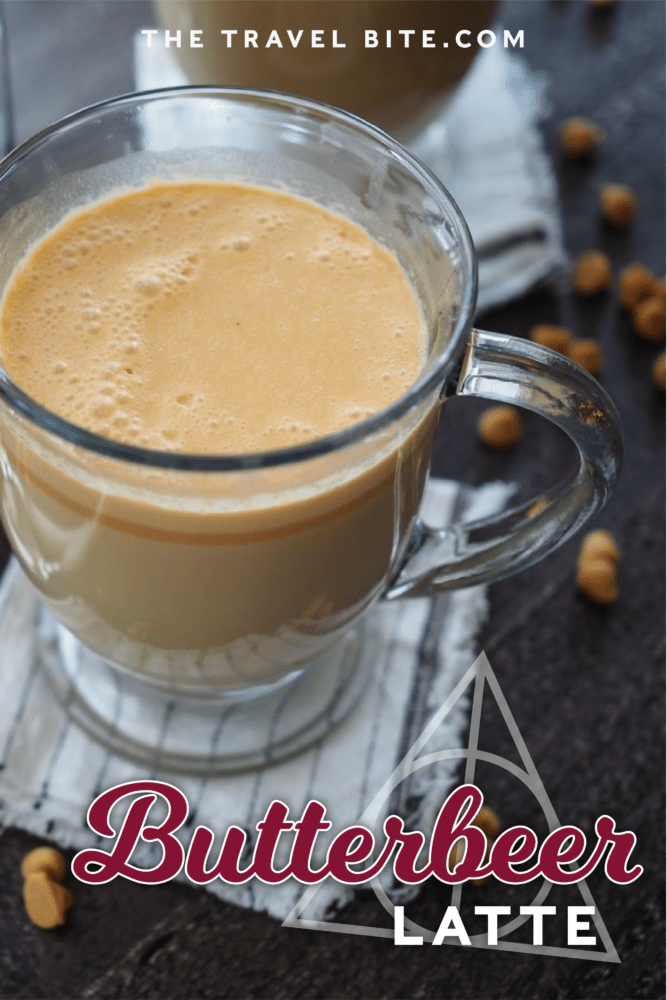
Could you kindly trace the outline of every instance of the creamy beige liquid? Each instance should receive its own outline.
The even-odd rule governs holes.
[[[302,198],[263,189],[223,183],[159,184],[102,202],[69,216],[30,251],[9,282],[0,309],[0,358],[14,382],[34,399],[74,423],[115,440],[160,450],[216,454],[258,452],[313,440],[347,427],[393,402],[414,382],[426,360],[426,336],[422,312],[407,276],[394,257],[356,225]],[[39,450],[5,428],[2,448],[7,468],[2,515],[16,552],[55,613],[92,648],[132,669],[171,683],[237,687],[285,674],[328,643],[381,587],[403,547],[421,495],[435,417],[431,410],[390,441],[297,467],[234,475],[162,473],[98,458],[96,465],[58,452],[51,440]]]
[[[1,362],[17,384],[38,401],[65,418],[99,434],[154,449],[222,454],[264,451],[323,437],[379,411],[401,395],[415,380],[426,358],[422,314],[406,276],[392,255],[358,227],[301,198],[240,185],[193,183],[154,187],[120,197],[75,214],[40,243],[17,272],[2,302],[0,338]]]

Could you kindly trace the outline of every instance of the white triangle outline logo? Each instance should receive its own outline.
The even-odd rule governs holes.
[[[482,652],[431,720],[361,816],[358,822],[370,829],[375,825],[390,794],[398,784],[414,771],[435,761],[447,759],[466,759],[465,783],[473,783],[477,759],[502,767],[524,782],[541,804],[550,832],[561,825],[486,655]],[[489,945],[486,933],[470,937],[470,946],[512,952],[620,963],[620,959],[586,882],[582,880],[576,884],[586,905],[594,907],[593,921],[605,951],[571,947],[555,947],[508,941],[503,939],[531,918],[527,915],[520,915],[498,926],[498,944]],[[478,748],[483,694],[487,685],[497,704],[523,763],[523,768],[500,756]],[[474,681],[474,690],[468,747],[421,754],[423,748],[435,731]],[[303,918],[302,914],[321,887],[321,883],[307,888],[283,922],[282,927],[288,927],[393,939],[394,929]],[[369,883],[383,906],[393,918],[394,907],[377,878]],[[406,918],[403,924],[406,930],[423,937],[425,942],[433,940],[436,933]],[[541,905],[554,885],[544,879],[531,905]],[[459,907],[462,885],[453,885],[451,905]],[[464,947],[458,939],[446,939],[443,943]]]

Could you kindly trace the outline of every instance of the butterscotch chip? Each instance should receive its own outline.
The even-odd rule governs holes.
[[[592,250],[580,256],[575,265],[573,277],[574,287],[580,295],[592,295],[607,289],[612,285],[612,272],[611,263],[607,255],[598,250]]]
[[[72,905],[73,899],[70,893],[58,883],[53,881],[43,872],[36,872],[28,875],[24,883],[23,894],[24,905],[29,918],[36,926],[46,930],[62,925],[65,921],[67,912]]]
[[[602,132],[595,123],[583,117],[576,116],[564,120],[559,126],[561,146],[566,156],[572,158],[578,158],[583,156],[599,145],[603,137]]]
[[[651,341],[658,341],[665,338],[666,324],[666,310],[665,301],[660,297],[654,296],[641,302],[633,309],[633,325],[638,335],[644,339]]]
[[[584,536],[579,553],[579,563],[599,559],[607,561],[614,565],[620,560],[620,550],[612,533],[605,529],[595,529]]]
[[[21,874],[24,879],[30,875],[41,871],[56,882],[62,882],[66,873],[66,863],[62,854],[53,847],[43,846],[34,849],[24,856],[20,865]]]
[[[579,561],[577,573],[577,584],[580,590],[596,603],[603,605],[611,604],[617,599],[619,594],[614,563],[605,558],[591,558]]]
[[[664,301],[666,297],[666,281],[665,277],[659,278],[661,279],[656,279],[654,287],[654,292],[656,296],[660,296]]]
[[[572,337],[570,332],[567,328],[555,325],[547,324],[539,324],[532,327],[529,335],[531,340],[543,346],[567,356]]]
[[[477,815],[471,824],[481,829],[488,839],[495,840],[499,834],[502,828],[499,818],[493,809],[487,806],[482,806]]]
[[[625,185],[613,184],[606,184],[601,188],[600,197],[600,202],[603,213],[608,222],[617,227],[625,227],[631,224],[637,213],[637,200],[631,189]]]
[[[491,407],[482,413],[477,424],[478,434],[483,443],[492,448],[501,449],[507,449],[513,446],[520,439],[522,432],[521,420],[516,409],[511,406],[500,405]]]
[[[602,353],[599,345],[596,341],[589,339],[572,340],[569,351],[569,357],[576,363],[589,372],[594,375],[598,374],[602,367]]]
[[[666,385],[666,356],[664,351],[655,358],[652,368],[652,375],[654,383],[658,389],[665,393]]]
[[[634,309],[641,301],[655,294],[655,278],[648,268],[639,263],[631,263],[620,272],[619,279],[619,295],[621,303],[626,309]]]

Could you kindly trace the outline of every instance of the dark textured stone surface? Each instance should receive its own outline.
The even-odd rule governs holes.
[[[636,855],[646,872],[635,884],[619,888],[597,872],[588,883],[622,961],[620,965],[458,948],[395,948],[389,941],[283,929],[267,917],[222,904],[203,891],[174,884],[150,888],[122,882],[98,887],[71,885],[77,901],[65,928],[48,935],[32,927],[22,911],[19,870],[20,856],[36,842],[22,831],[4,831],[0,840],[0,996],[32,998],[313,998],[569,998],[609,1000],[664,997],[664,497],[664,399],[651,389],[650,366],[656,350],[636,340],[613,295],[578,302],[564,287],[537,292],[481,319],[486,327],[524,336],[535,321],[569,322],[580,336],[598,337],[605,353],[604,379],[624,418],[628,455],[620,490],[599,521],[617,530],[623,549],[620,602],[605,610],[589,603],[571,585],[576,541],[533,570],[491,588],[491,616],[482,639],[560,821],[577,824],[589,835],[596,817],[606,811],[638,836]],[[566,245],[572,256],[598,245],[610,252],[616,268],[635,258],[664,271],[664,5],[652,0],[621,0],[604,12],[581,0],[506,3],[504,23],[526,31],[525,59],[551,77],[552,116],[545,124],[546,145],[558,166]],[[152,21],[148,3],[25,1],[8,4],[19,138],[82,104],[130,89],[132,31]],[[529,421],[524,440],[510,456],[483,452],[473,435],[476,409],[468,400],[448,403],[435,454],[435,469],[476,483],[493,478],[517,479],[527,494],[565,468],[571,457],[565,443],[538,421]],[[476,778],[505,823],[542,823],[533,799],[507,773],[480,764]],[[590,115],[604,126],[608,140],[595,156],[583,163],[562,163],[555,138],[555,122],[575,112]],[[595,202],[598,185],[607,179],[631,184],[641,200],[641,214],[631,231],[620,234],[601,225]],[[485,698],[481,747],[514,757],[504,722]],[[450,896],[437,888],[427,888],[407,913],[427,926],[435,926]],[[464,891],[462,913],[478,902],[528,902],[531,897],[488,886]],[[376,899],[362,894],[340,916],[352,923],[383,921]],[[580,903],[577,889],[554,890],[548,902]]]

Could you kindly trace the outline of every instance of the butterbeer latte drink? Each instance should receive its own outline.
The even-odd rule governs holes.
[[[13,381],[33,400],[75,425],[121,444],[183,455],[250,455],[314,442],[383,410],[414,384],[427,358],[425,319],[412,284],[396,258],[358,225],[308,200],[283,192],[231,182],[155,183],[113,196],[71,213],[30,248],[9,279],[0,308],[0,359]],[[104,485],[104,458],[75,473],[67,454],[41,453],[7,431],[4,443],[17,474],[6,482],[5,521],[24,566],[56,615],[95,651],[138,672],[177,684],[211,683],[224,688],[271,680],[326,645],[372,597],[395,559],[421,495],[435,419],[432,409],[420,415],[407,435],[324,482],[292,481],[286,469],[281,493],[263,488],[260,469],[255,478],[203,476],[197,487],[173,497],[168,470],[149,470],[149,491],[128,462],[122,488]]]

